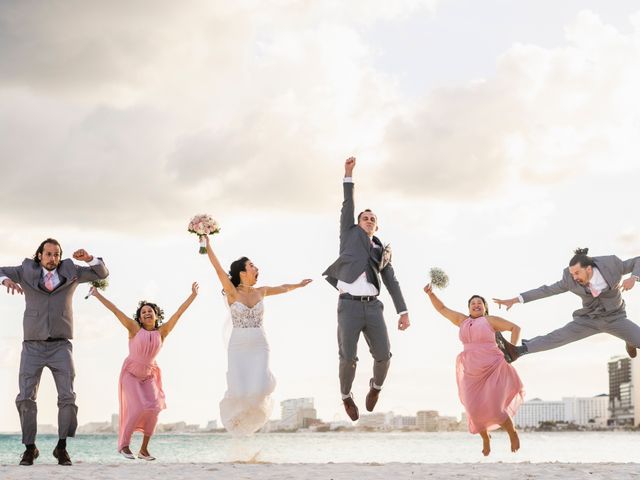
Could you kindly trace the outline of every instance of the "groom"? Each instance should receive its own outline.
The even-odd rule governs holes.
[[[636,356],[636,347],[640,346],[640,326],[628,319],[620,290],[631,290],[640,279],[640,257],[631,258],[624,261],[613,255],[592,257],[588,256],[588,249],[576,249],[568,267],[564,269],[562,279],[552,284],[530,290],[510,299],[492,299],[500,306],[506,306],[508,311],[515,303],[525,303],[570,291],[582,299],[582,308],[573,312],[573,320],[564,326],[549,333],[529,340],[522,340],[522,346],[515,346],[505,340],[499,341],[499,347],[503,352],[507,361],[511,362],[523,355],[553,349],[598,333],[608,333],[626,341],[627,352],[632,358]],[[623,281],[622,275],[632,274]]]
[[[22,442],[26,448],[19,465],[31,465],[40,454],[35,444],[37,425],[37,410],[36,397],[43,368],[47,367],[52,371],[58,394],[58,419],[59,441],[52,453],[60,465],[72,465],[71,459],[66,449],[66,438],[75,436],[77,424],[77,409],[73,384],[75,375],[70,340],[73,336],[72,298],[77,284],[107,278],[108,271],[102,260],[92,256],[83,249],[75,251],[72,258],[89,263],[87,267],[78,266],[70,259],[61,260],[62,250],[57,240],[49,238],[41,243],[32,259],[25,259],[19,267],[0,267],[0,283],[7,288],[7,294],[24,293],[26,305],[23,322],[24,338],[22,349],[19,376],[19,393],[16,399],[22,430]]]
[[[356,224],[354,216],[354,187],[352,176],[356,161],[353,156],[345,160],[344,193],[340,224],[340,256],[323,274],[328,282],[340,292],[338,306],[339,377],[343,403],[347,414],[354,421],[359,418],[359,412],[351,391],[356,369],[357,357],[357,344],[362,331],[374,360],[373,373],[366,398],[367,411],[373,411],[388,370],[391,358],[389,337],[383,315],[383,303],[377,298],[380,291],[380,276],[390,294],[399,315],[398,328],[405,331],[410,325],[407,309],[391,263],[391,251],[374,234],[378,228],[376,215],[370,210],[365,210],[358,215]]]

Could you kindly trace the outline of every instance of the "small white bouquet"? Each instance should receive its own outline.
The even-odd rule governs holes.
[[[208,214],[200,214],[195,216],[189,221],[188,230],[190,233],[194,233],[198,235],[200,240],[199,254],[207,254],[206,246],[205,235],[211,235],[219,232],[220,228],[217,222]]]
[[[99,279],[90,282],[91,287],[95,289],[105,291],[109,284],[107,279]],[[85,296],[85,300],[89,298],[92,294],[92,290],[90,289],[89,293]]]
[[[391,262],[392,258],[392,252],[390,244],[386,244],[383,248],[380,262],[378,268],[380,272]]]
[[[449,283],[449,279],[447,274],[440,268],[435,267],[430,269],[430,282],[432,286],[436,288],[443,289],[447,287]]]

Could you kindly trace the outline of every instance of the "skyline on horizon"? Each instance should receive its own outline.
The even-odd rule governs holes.
[[[0,210],[0,265],[18,265],[48,235],[60,240],[66,256],[79,247],[104,258],[111,274],[105,296],[130,314],[142,298],[158,302],[169,316],[189,293],[191,282],[200,282],[200,294],[169,337],[158,358],[168,402],[159,422],[219,420],[218,404],[226,388],[226,356],[223,339],[227,312],[216,276],[186,224],[195,213],[210,213],[222,227],[211,243],[224,266],[246,254],[260,269],[260,284],[274,285],[314,279],[306,288],[265,300],[265,330],[271,346],[271,368],[278,382],[273,401],[313,395],[320,418],[346,419],[339,392],[336,323],[337,294],[320,275],[337,255],[343,160],[355,154],[356,209],[372,208],[378,215],[381,241],[393,245],[393,265],[407,302],[412,325],[405,333],[395,330],[397,319],[387,290],[381,292],[391,339],[392,363],[377,409],[402,413],[427,405],[447,416],[462,412],[455,383],[455,359],[461,348],[455,328],[434,311],[422,289],[432,266],[446,270],[451,286],[437,294],[448,307],[463,312],[472,293],[502,299],[559,279],[575,247],[590,247],[590,255],[640,256],[640,232],[633,212],[640,180],[640,93],[640,6],[631,1],[505,2],[498,0],[404,0],[397,2],[259,2],[157,1],[152,12],[138,4],[90,4],[77,0],[48,7],[12,0],[0,4],[0,49],[6,61],[0,67],[0,124],[6,133],[0,146],[5,207]],[[127,351],[126,330],[94,299],[83,300],[89,287],[80,286],[74,301],[76,390],[80,424],[117,410],[117,378]],[[603,334],[555,350],[529,355],[515,362],[529,399],[608,393],[607,360],[625,353],[623,341]],[[0,431],[20,429],[15,406],[24,299],[0,292]],[[518,324],[527,339],[568,323],[580,300],[569,293],[504,310],[490,304],[490,311]],[[45,370],[39,394],[39,423],[56,424],[56,396],[51,374]],[[362,338],[353,395],[363,407],[372,361]],[[640,286],[624,293],[629,319],[640,324]]]

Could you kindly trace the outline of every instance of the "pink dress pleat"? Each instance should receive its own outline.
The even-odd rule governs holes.
[[[162,346],[161,336],[159,330],[147,331],[142,327],[134,337],[129,340],[129,354],[122,367],[119,383],[119,399],[120,407],[118,451],[130,444],[133,432],[138,431],[147,436],[153,435],[158,419],[158,415],[161,410],[166,408],[165,397],[162,387],[161,372],[155,360]]]
[[[468,318],[460,324],[459,337],[465,348],[456,358],[456,372],[459,396],[467,414],[469,431],[474,434],[486,430],[493,430],[497,428],[509,418],[513,418],[524,398],[523,385],[514,367],[506,362],[495,341],[495,332],[485,317]]]

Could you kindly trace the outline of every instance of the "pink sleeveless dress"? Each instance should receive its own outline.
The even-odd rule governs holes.
[[[129,354],[122,367],[119,383],[119,400],[120,406],[118,451],[129,445],[134,431],[138,431],[147,436],[153,435],[158,419],[158,415],[161,410],[166,408],[165,397],[162,387],[161,372],[155,360],[162,346],[161,336],[159,330],[147,331],[142,327],[134,337],[129,340]]]
[[[509,418],[513,418],[524,397],[523,385],[515,369],[506,362],[495,341],[495,332],[485,317],[473,318],[469,317],[460,324],[459,337],[465,348],[456,358],[456,371],[459,396],[467,414],[469,431],[474,434],[486,430],[494,430]]]

